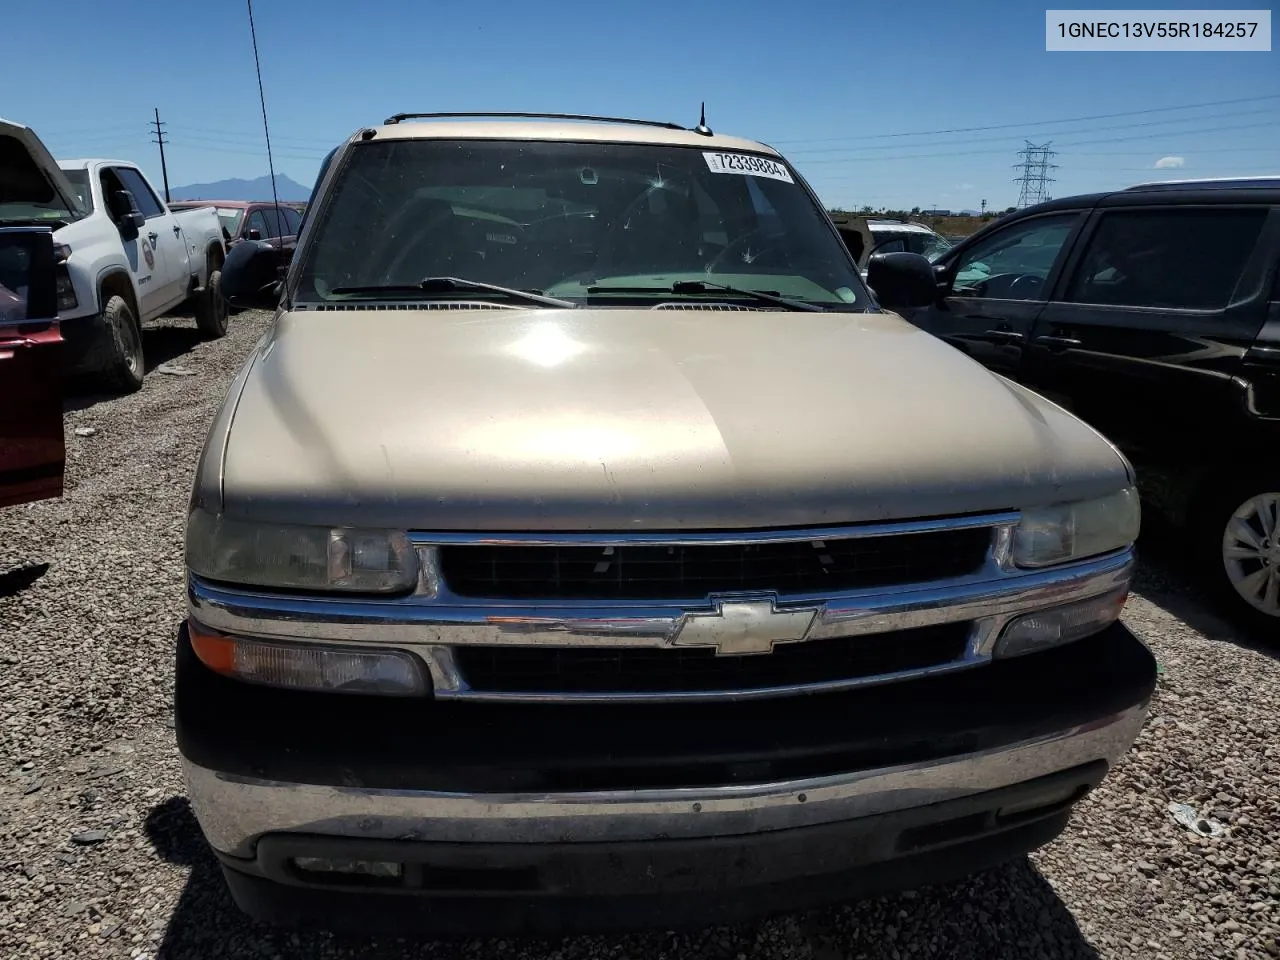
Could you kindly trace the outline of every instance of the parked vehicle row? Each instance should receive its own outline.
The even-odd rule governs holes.
[[[294,205],[255,201],[217,200],[200,200],[196,201],[176,201],[169,205],[173,210],[186,210],[209,206],[214,206],[222,225],[224,239],[227,249],[244,240],[265,241],[277,247],[291,247],[295,245],[301,221],[301,211]]]
[[[38,224],[52,226],[58,257],[58,307],[64,346],[63,367],[68,373],[87,374],[111,390],[128,392],[140,388],[145,372],[140,324],[182,307],[194,311],[199,329],[208,337],[220,337],[226,332],[227,310],[220,288],[220,273],[225,254],[221,226],[213,208],[172,212],[136,165],[121,161],[87,159],[56,162],[31,128],[0,120],[0,178],[9,188],[0,200],[0,225]]]
[[[133,295],[158,282],[221,305],[275,309],[274,329],[245,360],[211,425],[194,479],[186,536],[188,609],[177,635],[175,725],[192,807],[239,907],[264,920],[330,928],[547,931],[716,922],[937,882],[1017,856],[1049,841],[1138,736],[1156,682],[1153,656],[1120,620],[1135,564],[1139,479],[1190,528],[1193,548],[1236,613],[1273,628],[1280,620],[1280,180],[1152,186],[1051,202],[1000,220],[952,248],[886,250],[930,237],[858,218],[832,224],[805,180],[771,147],[697,128],[603,117],[402,115],[358,132],[325,157],[299,244],[250,226],[256,210],[227,203],[160,211],[146,238],[149,184],[131,165],[90,160],[53,169],[26,128],[9,127],[4,204],[28,211],[0,255],[0,365],[57,342],[60,303],[80,302],[92,243],[111,232],[124,260],[157,258]],[[186,281],[162,267],[157,232],[169,223],[185,251]],[[51,491],[52,446],[13,473]]]

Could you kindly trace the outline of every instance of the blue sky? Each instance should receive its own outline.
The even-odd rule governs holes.
[[[975,208],[984,197],[997,210],[1017,200],[1012,167],[1024,139],[1054,143],[1057,196],[1168,176],[1223,176],[1280,170],[1280,53],[1049,53],[1044,50],[1044,4],[940,0],[870,4],[813,0],[703,4],[671,0],[415,3],[408,0],[254,0],[255,15],[277,170],[309,186],[325,151],[359,127],[399,111],[516,110],[635,115],[695,124],[699,100],[705,100],[711,128],[773,143],[794,163],[828,205]],[[134,160],[159,184],[159,160],[147,128],[155,106],[167,124],[171,185],[265,175],[267,168],[246,8],[244,0],[136,0],[124,6],[93,0],[61,0],[53,5],[7,3],[3,51],[7,83],[2,115],[34,127],[57,156],[106,156]]]

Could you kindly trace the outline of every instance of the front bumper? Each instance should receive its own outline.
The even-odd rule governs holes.
[[[365,934],[426,931],[435,935],[615,933],[632,930],[698,927],[749,920],[786,910],[808,909],[851,899],[954,880],[1005,861],[1051,841],[1065,827],[1072,805],[1104,776],[1106,765],[1100,761],[1038,780],[929,805],[833,823],[766,832],[698,838],[624,842],[515,844],[433,843],[287,833],[264,836],[251,862],[218,855],[236,905],[258,920],[279,925]],[[305,875],[293,864],[296,856],[371,860],[401,864],[400,878],[360,882],[335,875]]]
[[[177,684],[177,728],[193,809],[243,908],[260,916],[299,922],[315,907],[323,917],[333,896],[353,894],[451,903],[441,912],[404,908],[436,929],[467,924],[460,904],[480,898],[491,906],[473,918],[492,928],[494,896],[539,909],[521,914],[521,929],[578,929],[574,917],[618,927],[625,918],[600,909],[601,901],[635,901],[642,924],[679,922],[684,911],[692,921],[822,902],[876,890],[929,883],[1014,856],[1050,840],[1063,828],[1070,808],[1127,749],[1141,728],[1155,681],[1155,662],[1144,646],[1120,624],[1068,647],[945,675],[843,693],[765,701],[688,705],[504,705],[380,700],[254,688],[218,677],[199,664],[180,633]],[[295,855],[404,863],[403,877],[391,887],[315,879],[290,866]]]

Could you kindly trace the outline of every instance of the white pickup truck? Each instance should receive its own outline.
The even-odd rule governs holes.
[[[219,284],[225,253],[221,225],[213,207],[173,213],[134,163],[108,160],[55,161],[31,128],[0,119],[0,226],[52,225],[58,256],[58,301],[66,373],[90,375],[108,389],[127,393],[141,388],[145,370],[140,324],[183,307],[194,313],[200,331],[208,338],[222,337],[227,329],[227,309]]]

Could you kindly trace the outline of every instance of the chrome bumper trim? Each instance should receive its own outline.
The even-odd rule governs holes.
[[[424,600],[415,596],[381,599],[306,597],[233,590],[189,576],[188,596],[191,615],[208,627],[231,634],[265,638],[367,643],[408,648],[433,644],[485,644],[667,647],[688,614],[714,612],[714,601],[696,604],[653,602],[613,603],[467,603]],[[779,594],[777,608],[822,606],[804,640],[862,635],[991,617],[1006,617],[1107,592],[1127,585],[1135,559],[1132,550],[1124,550],[1101,558],[1051,569],[1001,576],[974,577],[922,585],[845,592],[816,597]]]
[[[201,829],[213,847],[231,856],[251,858],[258,837],[272,832],[300,832],[352,838],[491,843],[553,843],[642,840],[748,834],[842,821],[912,808],[1020,783],[1101,759],[1113,766],[1137,737],[1148,710],[1146,702],[1110,716],[1043,737],[992,750],[924,764],[897,766],[821,778],[775,783],[669,790],[588,792],[538,795],[466,794],[322,786],[230,777],[183,760],[189,796]]]
[[[900,588],[848,592],[825,597],[816,603],[808,597],[782,596],[776,600],[777,609],[817,607],[817,613],[800,642],[871,635],[945,624],[969,623],[969,638],[964,654],[956,660],[911,670],[801,685],[648,694],[622,691],[532,693],[473,689],[457,666],[454,647],[469,644],[671,648],[689,617],[715,609],[712,598],[702,605],[573,603],[509,606],[428,600],[416,596],[377,600],[298,597],[233,591],[190,577],[189,604],[192,617],[211,629],[242,636],[334,644],[365,643],[415,654],[429,672],[436,698],[531,702],[597,702],[744,699],[839,691],[966,669],[987,662],[1002,630],[1015,616],[1126,589],[1134,569],[1134,552],[1127,550],[1096,559],[1049,570],[1009,573],[988,569],[985,576]]]

